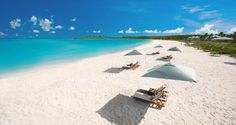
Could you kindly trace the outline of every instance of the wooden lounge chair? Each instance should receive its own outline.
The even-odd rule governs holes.
[[[165,83],[164,85],[163,85],[159,88],[157,89],[151,88],[147,91],[150,91],[154,93],[155,94],[156,94],[161,91],[164,91],[164,93],[168,93],[167,86]]]
[[[131,66],[131,69],[134,70],[140,66],[137,61],[136,63]]]
[[[127,64],[127,66],[131,66],[135,64],[131,63],[129,64]]]
[[[172,59],[174,57],[171,55],[169,55],[161,58],[165,59]]]
[[[148,89],[150,90],[139,89],[136,91],[140,92],[153,96],[154,95],[161,91],[164,91],[164,93],[168,93],[167,86],[165,83],[164,85],[163,85],[159,88],[158,89],[152,88]]]
[[[123,69],[131,69],[131,66],[135,65],[132,63],[128,64],[126,66],[122,66]]]
[[[132,97],[137,100],[140,100],[141,101],[150,103],[152,107],[158,107],[160,109],[163,107],[165,107],[165,104],[167,100],[168,92],[166,86],[163,86],[157,89],[150,88],[149,90],[138,89]]]
[[[128,69],[126,70],[130,69],[134,70],[140,66],[137,61],[134,65],[133,63],[127,64],[128,65],[121,67],[124,69]]]
[[[123,66],[122,69],[127,69],[125,70],[131,69],[130,66]]]
[[[157,60],[168,61],[169,61],[174,58],[173,57],[172,55],[167,55],[169,56],[162,57]]]
[[[157,51],[158,52],[154,52],[150,54],[146,54],[149,55],[156,55],[161,53]]]
[[[132,63],[130,64],[125,65],[127,66],[122,66],[122,69],[127,69],[125,70],[131,69],[131,65],[134,65]]]
[[[165,103],[166,101],[164,97],[163,99],[162,96],[164,92],[160,92],[157,94],[153,96],[151,96],[147,94],[146,94],[136,91],[134,95],[133,96],[134,99],[141,101],[150,103],[152,107],[157,107],[161,109],[161,108],[165,106]],[[163,101],[164,99],[165,101]]]

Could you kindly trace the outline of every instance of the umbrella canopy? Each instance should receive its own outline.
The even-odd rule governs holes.
[[[136,50],[132,50],[132,51],[126,54],[125,56],[138,55],[144,55],[142,53]]]
[[[159,44],[160,45],[158,45],[153,48],[163,48],[163,46]]]
[[[181,80],[186,81],[197,82],[197,77],[194,70],[190,68],[179,65],[172,63],[167,63],[162,65],[156,66],[150,70],[143,76],[146,77],[150,77],[159,78],[168,79]]]
[[[168,51],[178,51],[182,52],[182,49],[178,47],[171,47],[173,48],[169,48]]]

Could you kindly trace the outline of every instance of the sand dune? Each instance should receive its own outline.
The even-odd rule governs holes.
[[[171,125],[175,124],[180,125],[197,125],[220,124],[231,125],[236,124],[236,64],[236,60],[227,56],[213,57],[208,53],[203,52],[190,47],[186,47],[179,42],[157,40],[150,43],[134,48],[145,53],[151,53],[159,50],[161,54],[153,56],[144,55],[130,56],[124,56],[129,50],[122,52],[94,57],[78,61],[74,61],[69,63],[41,66],[31,70],[5,76],[0,78],[0,125],[80,125],[84,124],[87,125],[102,124],[107,125],[111,124],[122,125]],[[174,57],[173,62],[193,68],[198,76],[198,83],[174,80],[141,77],[153,66],[164,63],[161,61],[156,61],[157,58],[167,55],[171,53]],[[161,110],[151,108],[145,103],[133,100],[130,96],[139,88],[147,89],[151,87],[157,88],[163,84],[167,84],[170,92],[166,106]],[[141,66],[135,70],[122,70],[121,66],[136,61],[140,62]],[[180,52],[167,51],[167,49],[176,45],[184,50],[181,54]],[[164,48],[153,48],[159,43],[163,44]]]

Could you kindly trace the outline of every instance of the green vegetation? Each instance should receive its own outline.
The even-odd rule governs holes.
[[[236,43],[234,42],[216,42],[200,41],[193,41],[195,42],[188,43],[185,45],[190,46],[200,49],[203,49],[201,50],[212,52],[210,53],[214,55],[217,54],[227,54],[231,56],[236,58]]]
[[[229,37],[232,37],[235,41],[236,39],[236,32],[234,32],[234,33],[229,35]]]
[[[227,54],[231,56],[236,58],[236,33],[235,31],[233,34],[225,34],[222,32],[221,32],[217,35],[219,36],[226,37],[230,37],[234,39],[235,41],[230,41],[232,42],[227,41],[223,41],[219,42],[213,41],[210,42],[213,36],[213,34],[207,34],[207,33],[203,35],[181,35],[163,36],[126,36],[118,37],[100,36],[94,36],[78,37],[73,38],[75,39],[91,39],[89,40],[98,39],[153,39],[168,40],[185,41],[187,46],[191,46],[196,48],[201,49],[204,51],[211,52],[211,54],[215,55],[218,54]],[[186,41],[187,37],[188,38],[194,36],[198,36],[200,37],[198,41]]]
[[[227,35],[222,32],[221,31],[218,35],[222,37],[223,37]]]
[[[72,38],[75,39],[153,39],[168,40],[174,40],[181,41],[187,39],[187,38],[193,36],[197,36],[195,35],[174,35],[172,36],[126,36],[118,37],[102,36],[90,36],[76,37]]]
[[[213,34],[207,34],[207,33],[203,35],[182,35],[164,36],[124,36],[120,38],[125,39],[154,39],[169,40],[184,41],[188,38],[194,36],[200,36],[200,39],[202,40],[195,41],[188,43],[186,43],[186,45],[191,46],[196,48],[201,49],[205,51],[212,52],[210,53],[214,55],[219,54],[227,54],[231,56],[236,58],[236,42],[223,41],[219,42],[211,42],[207,40],[210,40],[213,36]],[[225,34],[222,32],[221,31],[218,35],[223,37],[223,36],[227,37],[231,37],[235,39],[236,41],[236,32],[232,34]]]
[[[195,36],[200,36],[201,41],[202,40],[206,40],[206,38],[209,39],[213,36],[213,34],[209,34],[207,33],[203,35],[195,35],[191,34],[187,35],[179,35],[163,36],[123,36],[119,37],[103,36],[89,36],[75,37],[72,39],[155,39],[166,40],[170,40],[183,41],[190,37]],[[236,41],[236,32],[235,32],[232,34],[225,34],[222,32],[221,32],[217,35],[221,36],[230,37],[235,39]]]
[[[188,38],[188,37],[197,36],[195,35],[175,35],[171,36],[123,36],[120,38],[127,39],[154,39],[167,40],[171,40],[182,41]]]
[[[228,37],[233,38],[236,42],[236,32],[235,32],[231,34],[226,34],[222,32],[221,31],[218,35],[217,33],[218,36],[223,37]],[[211,34],[205,33],[204,35],[200,35],[200,39],[203,40],[211,39],[214,35],[215,34]]]

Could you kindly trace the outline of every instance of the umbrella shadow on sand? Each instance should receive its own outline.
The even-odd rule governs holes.
[[[107,120],[111,123],[119,125],[139,125],[139,124],[144,117],[149,107],[149,105],[150,104],[137,101],[127,96],[120,94],[119,94],[112,99],[100,109],[97,112],[99,115]]]
[[[112,67],[108,69],[103,72],[109,73],[113,73],[117,74],[123,71],[125,69],[116,67]]]

